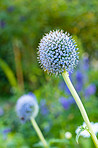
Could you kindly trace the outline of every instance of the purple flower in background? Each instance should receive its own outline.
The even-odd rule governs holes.
[[[65,91],[67,94],[71,94],[69,89],[65,83]]]
[[[85,91],[85,96],[87,97],[91,97],[89,96],[95,94],[96,90],[96,86],[93,84],[92,84],[88,86]]]
[[[11,132],[11,128],[7,128],[3,130],[3,133],[6,134],[10,132]]]
[[[11,132],[11,128],[6,128],[2,131],[3,137],[3,139],[6,139],[9,132],[10,133]]]
[[[8,12],[13,12],[14,10],[14,6],[9,6],[7,9]]]
[[[33,97],[34,101],[36,101],[37,104],[37,100],[35,95],[31,92],[29,92],[28,95],[32,97]]]
[[[1,117],[4,113],[4,110],[0,107],[0,115]]]
[[[76,89],[77,91],[81,91],[81,90],[83,86],[83,79],[84,77],[81,71],[77,70],[76,73],[76,81],[77,81],[76,85]]]
[[[66,99],[65,97],[61,97],[60,96],[59,101],[65,110],[69,109],[71,104],[73,104],[75,102],[73,98]]]
[[[43,98],[40,102],[40,107],[42,116],[43,115],[47,115],[49,112],[49,111],[46,104],[46,100],[44,99]]]
[[[60,81],[59,84],[59,89],[64,90],[65,86],[65,82],[64,81]]]
[[[4,20],[0,20],[0,27],[3,28],[4,28],[6,24]]]
[[[76,75],[76,80],[81,83],[83,83],[83,75],[81,71],[77,70]]]
[[[70,104],[74,104],[75,102],[74,98],[73,97],[69,97],[68,99]]]
[[[59,89],[64,90],[69,96],[70,92],[65,82],[64,81],[60,81],[59,85]]]
[[[26,18],[25,16],[20,16],[20,21],[23,22],[27,19]]]
[[[88,70],[89,68],[89,60],[88,56],[83,56],[83,68],[84,70]]]

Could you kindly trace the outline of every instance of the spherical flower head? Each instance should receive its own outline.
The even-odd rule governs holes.
[[[30,93],[31,94],[26,94],[20,97],[17,102],[16,107],[16,111],[18,116],[23,123],[25,123],[29,118],[30,120],[30,116],[31,117],[35,118],[37,116],[39,108],[38,105],[35,95]]]
[[[51,74],[55,74],[57,75],[61,74],[65,71],[70,72],[72,72],[74,68],[78,63],[79,56],[78,55],[79,52],[76,51],[79,49],[75,47],[77,46],[71,36],[68,35],[70,34],[65,33],[61,30],[62,31],[57,30],[55,31],[51,31],[42,38],[39,44],[38,51],[38,60],[42,67],[44,71],[46,71]]]

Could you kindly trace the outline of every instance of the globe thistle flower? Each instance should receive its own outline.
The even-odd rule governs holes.
[[[16,111],[18,116],[23,123],[27,121],[29,118],[30,120],[30,116],[31,117],[35,118],[37,116],[39,108],[38,105],[35,95],[30,93],[31,94],[26,94],[20,97],[17,102],[16,107]]]
[[[75,46],[77,46],[72,38],[69,34],[69,32],[67,35],[67,31],[65,34],[61,29],[61,31],[57,30],[55,31],[51,31],[42,38],[39,44],[38,51],[38,60],[42,67],[44,71],[46,71],[51,74],[55,74],[57,75],[61,74],[65,71],[70,72],[72,72],[74,68],[78,63],[79,56],[78,55],[79,52],[77,52],[78,48]]]
[[[95,123],[91,122],[91,125],[95,134],[96,136],[98,132],[98,123]],[[88,138],[90,137],[90,135],[88,131],[86,130],[85,130],[81,132],[80,135],[81,136]],[[76,134],[78,134],[81,128],[81,126],[80,126],[76,129],[75,133],[76,131]],[[86,123],[84,121],[82,127],[85,128],[86,127]]]

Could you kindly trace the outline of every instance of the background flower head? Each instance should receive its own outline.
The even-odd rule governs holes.
[[[70,72],[72,72],[74,68],[78,63],[79,56],[77,50],[79,49],[75,47],[77,46],[71,36],[68,35],[70,34],[64,33],[62,32],[64,31],[55,30],[57,31],[51,31],[42,38],[39,44],[38,53],[38,57],[39,63],[40,63],[42,68],[46,71],[51,74],[55,74],[58,75],[65,71]]]
[[[28,118],[29,120],[31,116],[34,118],[37,116],[39,108],[38,105],[36,98],[34,94],[30,93],[31,94],[26,94],[20,97],[17,102],[16,107],[16,111],[18,116],[22,122],[24,122],[28,120]]]
[[[59,101],[65,110],[69,109],[71,105],[71,104],[75,103],[74,99],[71,97],[67,99],[65,97],[61,97],[60,96]]]
[[[91,125],[93,130],[95,134],[96,136],[98,132],[98,123],[95,123],[91,122]],[[81,132],[80,135],[81,136],[88,138],[90,137],[90,135],[88,131],[86,130],[85,130]],[[81,126],[80,126],[76,129],[75,133],[76,131],[76,135],[80,130]],[[84,121],[82,126],[85,128],[86,127],[86,123]]]
[[[47,106],[45,98],[44,100],[43,98],[40,102],[40,111],[42,115],[47,115],[49,112],[49,110]]]
[[[96,86],[93,84],[91,84],[86,88],[85,93],[85,97],[90,97],[91,95],[95,94],[96,90]]]

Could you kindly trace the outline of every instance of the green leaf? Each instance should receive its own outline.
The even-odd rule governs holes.
[[[50,139],[49,141],[49,145],[53,144],[54,143],[67,143],[68,145],[69,141],[66,139]]]
[[[15,87],[16,89],[17,85],[17,81],[13,72],[6,62],[0,58],[0,68],[2,68],[2,70],[3,70],[5,74],[8,79],[8,80],[12,86],[13,87]]]
[[[43,147],[43,146],[42,142],[37,142],[39,143],[36,143],[32,146],[37,147]]]

